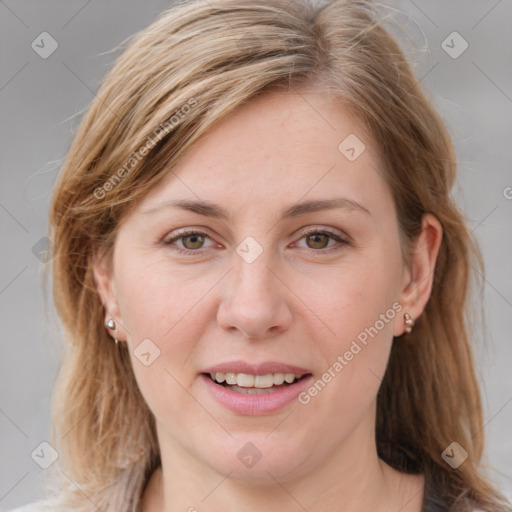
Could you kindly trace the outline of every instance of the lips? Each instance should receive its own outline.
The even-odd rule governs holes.
[[[211,394],[220,404],[237,413],[251,415],[277,412],[288,404],[306,387],[311,380],[312,376],[310,371],[302,367],[276,362],[266,362],[258,364],[253,364],[241,361],[234,361],[219,364],[206,369],[201,375],[201,379],[205,383]]]

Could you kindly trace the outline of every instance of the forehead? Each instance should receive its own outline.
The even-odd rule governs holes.
[[[314,91],[268,92],[242,105],[219,122],[181,159],[161,182],[150,191],[141,206],[174,196],[217,200],[221,202],[244,204],[252,199],[270,207],[270,198],[279,203],[297,201],[306,194],[310,200],[337,191],[350,194],[357,201],[374,201],[376,189],[388,188],[384,182],[375,143],[363,123],[346,109]]]

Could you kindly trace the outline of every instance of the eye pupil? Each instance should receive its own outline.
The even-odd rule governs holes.
[[[197,249],[201,248],[201,247],[204,242],[204,237],[198,234],[192,234],[183,237],[183,245],[188,249]],[[187,240],[191,241],[191,244],[187,244],[186,242]]]
[[[308,237],[308,241],[312,241],[314,245],[312,247],[309,243],[308,246],[311,248],[319,249],[324,248],[327,246],[329,237],[328,235],[320,233],[316,233],[309,236]]]

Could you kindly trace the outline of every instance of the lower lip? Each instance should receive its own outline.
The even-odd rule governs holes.
[[[246,415],[258,415],[274,413],[282,409],[296,398],[308,385],[313,376],[309,375],[290,385],[268,393],[256,395],[249,395],[236,392],[215,383],[211,379],[205,375],[200,375],[201,378],[217,401],[222,405],[234,412]]]

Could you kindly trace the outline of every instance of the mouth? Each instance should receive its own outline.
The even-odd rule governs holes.
[[[263,415],[277,413],[292,405],[299,394],[310,385],[313,379],[311,370],[279,361],[268,361],[257,363],[240,360],[237,361],[223,362],[203,370],[199,377],[209,397],[222,407],[240,415]]]
[[[259,375],[246,373],[222,372],[203,373],[203,375],[216,385],[225,388],[232,392],[244,395],[262,395],[276,392],[295,385],[300,381],[310,376],[310,373],[301,374],[289,373],[268,373],[263,375]]]

